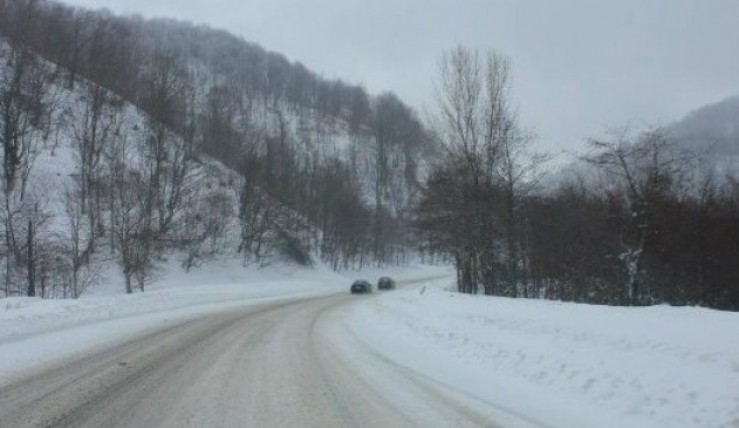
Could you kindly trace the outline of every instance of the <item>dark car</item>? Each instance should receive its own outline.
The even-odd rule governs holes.
[[[391,290],[395,288],[395,282],[392,278],[388,277],[381,277],[378,281],[377,289],[382,290]]]
[[[363,280],[356,280],[351,286],[351,293],[355,294],[372,293],[372,286],[369,281]]]

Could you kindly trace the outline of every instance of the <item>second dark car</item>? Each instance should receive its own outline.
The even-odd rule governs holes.
[[[395,288],[395,282],[392,278],[388,277],[381,277],[378,281],[378,286],[377,286],[379,290],[391,290]]]

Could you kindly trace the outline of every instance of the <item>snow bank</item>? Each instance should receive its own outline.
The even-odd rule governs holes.
[[[413,286],[360,302],[348,309],[346,322],[359,338],[391,359],[435,380],[484,402],[506,415],[528,415],[543,426],[572,427],[739,427],[739,314],[696,308],[678,308],[663,306],[644,308],[621,308],[543,301],[521,300],[460,295],[444,289],[447,282]]]

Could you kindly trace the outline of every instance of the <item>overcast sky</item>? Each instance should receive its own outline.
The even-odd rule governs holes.
[[[420,111],[433,105],[433,83],[436,76],[436,63],[441,52],[460,44],[483,49],[492,48],[510,56],[514,85],[513,99],[524,125],[537,131],[539,148],[549,151],[582,149],[586,138],[599,135],[608,127],[660,125],[678,119],[697,107],[739,94],[739,1],[731,0],[310,0],[65,0],[70,3],[94,7],[106,7],[117,13],[137,13],[147,17],[167,16],[221,27],[302,63],[325,76],[362,84],[374,93],[391,89]]]

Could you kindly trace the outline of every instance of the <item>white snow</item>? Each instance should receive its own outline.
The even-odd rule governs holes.
[[[318,296],[347,291],[353,278],[365,278],[375,282],[379,276],[389,273],[400,279],[437,276],[446,272],[443,268],[416,266],[384,269],[370,268],[355,272],[336,273],[320,265],[310,268],[281,264],[260,268],[244,265],[238,257],[212,261],[187,273],[182,269],[177,257],[173,256],[158,272],[159,279],[148,285],[145,293],[123,294],[123,280],[113,265],[104,282],[97,285],[79,299],[55,300],[23,297],[0,299],[0,387],[51,364],[57,364],[80,356],[189,319],[230,309],[261,305],[278,301]]]
[[[398,290],[360,297],[331,318],[344,327],[327,330],[339,336],[351,334],[352,340],[335,339],[340,343],[350,343],[357,338],[386,358],[410,369],[431,384],[437,384],[459,401],[507,427],[739,427],[739,314],[687,307],[620,308],[557,302],[469,296],[449,291],[452,275],[449,270],[419,266],[393,269],[369,269],[338,274],[321,267],[302,268],[280,265],[259,269],[244,266],[236,259],[209,263],[186,274],[173,257],[145,293],[122,295],[123,285],[112,281],[77,300],[1,299],[0,307],[0,387],[51,364],[57,364],[179,322],[223,310],[260,305],[282,300],[344,292],[353,278],[363,278],[375,282],[379,276],[392,275],[402,283]],[[363,363],[359,348],[354,354],[359,370]],[[413,283],[414,279],[436,277],[442,279]]]
[[[471,401],[487,403],[498,414],[491,417],[518,426],[593,427],[739,427],[739,314],[689,307],[669,307],[623,308],[545,301],[521,300],[462,295],[448,290],[450,279],[412,286],[359,302],[346,310],[345,319],[351,331],[364,342],[388,358],[454,390]]]
[[[313,269],[281,265],[260,269],[242,266],[238,259],[210,263],[202,268],[185,273],[174,259],[160,273],[161,279],[150,285],[145,293],[123,294],[124,285],[113,282],[106,287],[102,286],[76,300],[45,300],[25,297],[0,299],[0,386],[50,363],[56,363],[127,340],[137,335],[191,318],[232,308],[261,304],[278,300],[329,294],[347,288],[347,278],[320,267]]]

